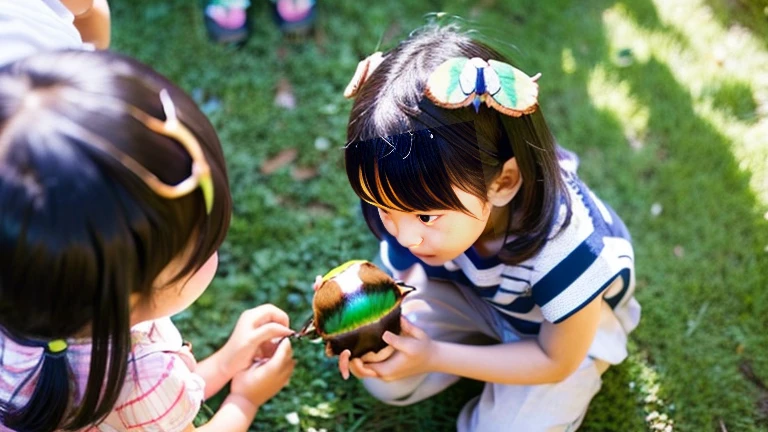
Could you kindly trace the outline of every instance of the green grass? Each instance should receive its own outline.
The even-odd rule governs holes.
[[[341,151],[350,104],[341,95],[359,60],[380,47],[389,48],[422,22],[424,13],[442,10],[465,17],[489,39],[502,43],[517,64],[528,73],[542,72],[540,103],[560,143],[580,153],[582,178],[623,216],[635,239],[639,300],[644,308],[641,324],[632,337],[629,360],[605,373],[603,389],[591,405],[583,431],[641,431],[673,418],[675,431],[755,431],[768,429],[768,391],[758,383],[768,381],[768,122],[768,3],[764,0],[642,0],[574,2],[563,0],[540,2],[483,1],[319,2],[321,35],[302,44],[285,43],[271,21],[266,2],[255,1],[252,10],[256,32],[240,51],[210,44],[205,37],[200,8],[189,0],[113,2],[114,48],[148,62],[194,95],[219,131],[228,159],[235,205],[232,228],[222,250],[219,277],[196,304],[175,319],[186,337],[194,342],[197,356],[204,356],[223,343],[241,310],[269,301],[289,311],[296,328],[311,314],[311,280],[346,260],[372,258],[377,245],[358,216],[356,200],[344,177]],[[325,429],[329,431],[450,430],[461,404],[482,388],[468,381],[432,399],[407,408],[387,407],[373,400],[355,380],[343,381],[320,345],[300,341],[294,345],[299,363],[290,385],[259,412],[253,431]],[[286,147],[299,150],[295,162],[269,175],[260,174],[260,165]],[[295,110],[280,109],[272,103],[281,77],[291,82],[298,103]],[[290,172],[293,167],[317,169],[316,178],[295,181]],[[297,412],[301,424],[290,426],[285,415]],[[220,398],[207,402],[214,410]]]

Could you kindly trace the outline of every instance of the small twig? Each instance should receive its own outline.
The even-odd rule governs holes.
[[[724,423],[722,419],[719,419],[719,423],[721,432],[728,432],[727,428],[726,428]]]

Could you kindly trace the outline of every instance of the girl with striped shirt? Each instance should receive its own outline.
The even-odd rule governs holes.
[[[538,75],[531,77],[510,65],[499,53],[452,26],[426,26],[386,53],[377,53],[362,61],[344,95],[355,98],[348,125],[345,158],[348,180],[361,201],[364,218],[381,243],[380,264],[416,290],[403,300],[402,334],[384,334],[388,347],[376,354],[351,359],[348,351],[339,356],[339,367],[344,378],[352,371],[374,396],[392,405],[412,404],[436,394],[463,377],[486,382],[483,393],[466,404],[457,420],[458,431],[564,431],[577,429],[608,365],[621,363],[627,356],[627,336],[639,322],[640,308],[634,297],[634,255],[629,233],[620,218],[578,179],[576,156],[558,146],[548,128],[538,102]]]

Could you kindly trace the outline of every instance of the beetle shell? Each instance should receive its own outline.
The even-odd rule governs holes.
[[[369,352],[377,352],[388,345],[381,337],[387,331],[399,334],[401,329],[400,324],[402,298],[414,289],[398,283],[375,265],[366,261],[351,261],[332,271],[324,278],[313,299],[314,325],[317,333],[326,343],[326,355],[331,356],[338,355],[348,348],[354,357],[359,357]]]

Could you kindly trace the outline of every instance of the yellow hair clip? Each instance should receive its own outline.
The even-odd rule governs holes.
[[[47,347],[47,351],[51,353],[56,354],[64,351],[67,349],[68,345],[65,340],[61,339],[56,339],[48,342]]]
[[[145,124],[147,128],[154,132],[168,137],[180,143],[188,152],[193,159],[191,176],[174,186],[163,183],[157,177],[131,158],[120,160],[126,166],[143,179],[146,184],[157,194],[166,198],[176,198],[187,195],[199,186],[202,191],[208,215],[213,207],[214,191],[210,167],[205,158],[201,147],[198,141],[188,128],[177,118],[174,105],[166,89],[162,89],[159,94],[166,117],[166,121],[161,121],[134,107],[131,107],[131,114],[138,120]]]

